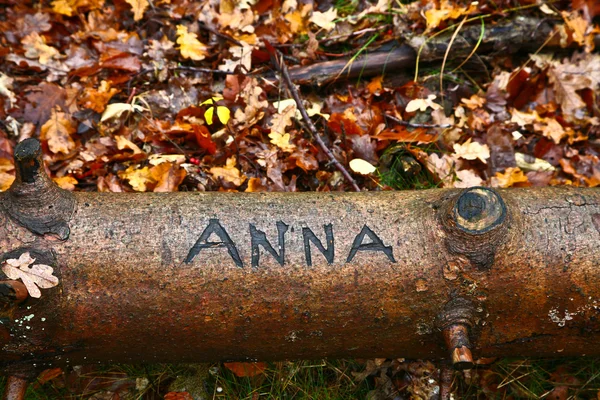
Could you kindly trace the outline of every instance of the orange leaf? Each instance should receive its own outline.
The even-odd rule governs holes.
[[[422,128],[418,128],[412,131],[409,131],[405,128],[401,126],[398,126],[392,129],[387,129],[383,131],[377,135],[372,137],[378,140],[396,140],[400,142],[410,142],[431,143],[437,141],[438,137],[436,134],[429,134],[426,129]]]
[[[230,363],[224,363],[224,366],[231,371],[238,377],[250,377],[258,375],[264,372],[267,368],[267,364],[263,362],[232,362]]]

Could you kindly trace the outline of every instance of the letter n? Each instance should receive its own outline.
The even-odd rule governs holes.
[[[334,260],[334,238],[333,233],[332,224],[328,224],[323,226],[325,233],[327,248],[324,247],[320,239],[318,239],[311,229],[307,227],[303,227],[302,231],[304,243],[304,247],[305,255],[307,266],[312,266],[312,260],[310,244],[311,241],[316,247],[323,255],[329,264],[332,264]]]
[[[285,234],[289,226],[281,221],[277,221],[278,241],[279,253],[275,250],[266,237],[266,234],[262,231],[258,230],[252,223],[249,226],[251,238],[251,263],[253,268],[259,267],[260,255],[260,251],[259,246],[261,246],[271,254],[278,262],[282,266],[284,265],[285,257]]]
[[[184,262],[188,264],[204,249],[221,248],[225,247],[238,268],[243,268],[243,263],[239,255],[237,248],[224,228],[223,228],[218,219],[210,219],[208,225],[199,238],[190,250]],[[221,241],[217,242],[209,241],[208,240],[213,232]]]
[[[384,253],[388,258],[391,262],[395,263],[392,246],[385,246],[379,237],[366,225],[364,225],[360,233],[355,238],[346,262],[350,262],[354,257],[358,251],[380,251]],[[371,239],[371,243],[363,243],[364,237],[367,236]]]

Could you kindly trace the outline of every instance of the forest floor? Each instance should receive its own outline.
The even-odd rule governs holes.
[[[36,136],[42,141],[46,168],[56,183],[67,190],[112,192],[233,191],[368,191],[480,186],[509,187],[561,185],[600,186],[600,54],[600,3],[594,0],[481,0],[473,3],[457,0],[322,0],[63,0],[26,2],[6,0],[0,8],[0,191],[7,190],[14,179],[13,148],[22,139]],[[30,388],[26,398],[161,399],[351,399],[430,399],[439,396],[439,365],[427,361],[377,359],[181,365],[88,366],[44,371]],[[480,360],[475,370],[455,374],[452,386],[453,398],[600,399],[600,361],[592,359],[543,360],[521,359]]]

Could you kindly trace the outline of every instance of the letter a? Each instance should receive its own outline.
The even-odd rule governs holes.
[[[184,262],[188,264],[199,254],[201,250],[209,248],[221,248],[226,247],[230,256],[238,268],[243,268],[243,263],[235,245],[228,234],[217,219],[210,219],[208,225],[199,238],[190,250]],[[222,241],[218,242],[207,241],[213,232]]]
[[[354,257],[358,251],[382,251],[388,258],[391,262],[395,263],[392,246],[385,246],[379,237],[366,225],[364,225],[360,233],[355,238],[346,262],[350,262]],[[372,242],[362,244],[365,236],[369,236]]]

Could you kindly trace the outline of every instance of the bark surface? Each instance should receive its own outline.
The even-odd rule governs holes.
[[[447,342],[458,362],[468,362],[468,349],[478,356],[567,356],[600,355],[600,250],[600,194],[596,189],[554,188],[487,191],[493,202],[477,196],[478,191],[432,190],[418,192],[254,194],[214,193],[128,194],[74,193],[72,216],[68,216],[69,238],[37,234],[5,211],[11,199],[10,193],[0,196],[0,254],[3,261],[26,252],[52,266],[61,283],[56,288],[42,289],[41,299],[28,298],[19,303],[7,299],[2,316],[2,371],[13,375],[58,364],[100,362],[187,362],[191,361],[305,359],[325,357],[376,357],[449,358]],[[486,254],[479,258],[473,248]]]

